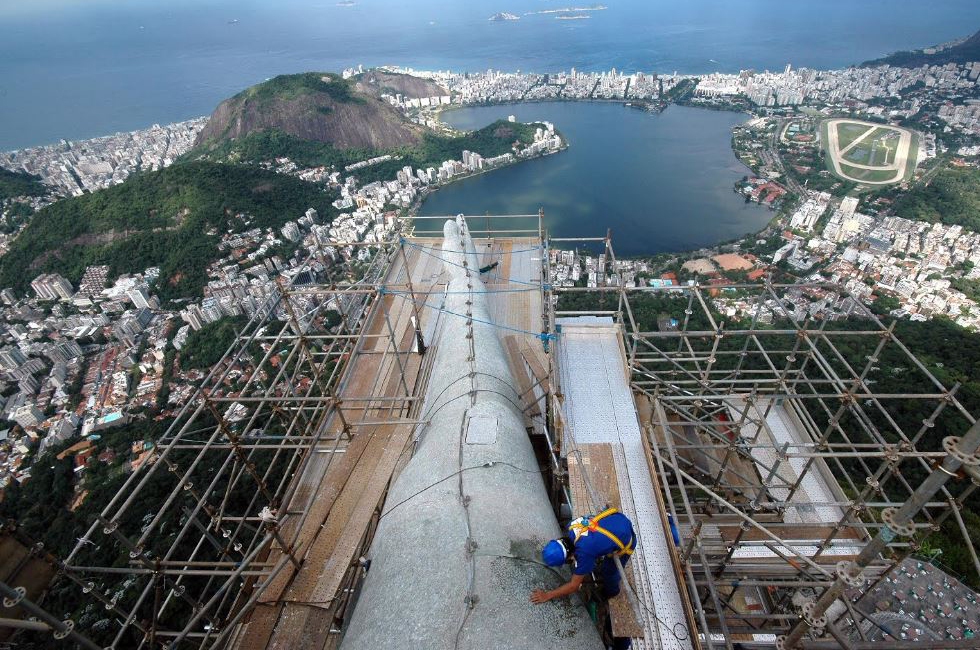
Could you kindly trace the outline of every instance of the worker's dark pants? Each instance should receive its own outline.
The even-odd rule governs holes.
[[[619,594],[621,586],[621,577],[615,563],[614,556],[609,556],[600,563],[599,570],[599,574],[601,579],[603,594],[607,599],[612,598]],[[621,555],[620,559],[625,569],[629,561],[631,555]]]

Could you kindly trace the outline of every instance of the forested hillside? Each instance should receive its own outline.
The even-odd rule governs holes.
[[[898,200],[895,211],[897,216],[910,219],[951,225],[958,224],[971,231],[980,232],[980,170],[973,168],[947,168],[939,172],[928,185],[918,184]]]
[[[249,88],[219,104],[212,114],[206,127],[198,136],[198,145],[213,147],[266,130],[275,129],[301,139],[330,144],[341,149],[354,148],[382,149],[410,145],[419,142],[428,129],[407,119],[398,109],[372,95],[355,90],[352,83],[334,74],[319,72],[281,75]]]
[[[7,198],[22,196],[41,196],[49,192],[48,188],[40,182],[38,178],[23,172],[13,171],[0,167],[0,204]]]
[[[0,261],[0,285],[24,291],[31,279],[43,272],[59,272],[75,284],[89,264],[108,264],[111,277],[157,265],[161,268],[159,292],[162,298],[199,296],[206,280],[205,267],[220,256],[217,246],[221,232],[258,227],[279,227],[287,220],[299,218],[309,208],[315,208],[324,219],[333,214],[332,195],[310,183],[251,166],[218,164],[196,161],[130,177],[125,183],[84,196],[61,200],[39,211]],[[245,220],[236,218],[240,213],[248,216]]]
[[[445,160],[460,160],[465,149],[490,158],[510,151],[515,141],[526,145],[532,143],[535,130],[542,125],[517,123],[500,120],[480,129],[453,137],[427,133],[417,145],[386,150],[356,149],[339,149],[327,143],[301,139],[276,129],[262,130],[234,140],[229,140],[215,146],[200,147],[187,154],[187,158],[226,162],[255,163],[286,157],[301,167],[332,166],[343,173],[344,166],[384,154],[391,154],[394,159],[350,172],[362,184],[378,180],[391,180],[403,166],[410,165],[414,168],[438,167]]]
[[[954,46],[932,54],[928,54],[922,50],[906,51],[897,52],[885,57],[864,63],[863,66],[888,65],[899,67],[916,67],[924,65],[944,65],[948,63],[961,64],[980,60],[980,32],[977,32],[963,42]]]

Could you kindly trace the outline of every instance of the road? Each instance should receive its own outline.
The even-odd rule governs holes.
[[[804,187],[787,173],[778,151],[778,143],[781,135],[785,129],[789,120],[783,119],[777,119],[777,127],[770,138],[768,153],[769,153],[775,166],[777,166],[782,175],[781,179],[786,186],[794,193],[802,198],[806,195],[806,191]]]

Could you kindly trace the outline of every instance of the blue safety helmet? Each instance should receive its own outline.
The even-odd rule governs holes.
[[[550,540],[543,548],[541,553],[543,562],[548,566],[556,567],[565,563],[567,556],[567,551],[565,545],[558,540]]]

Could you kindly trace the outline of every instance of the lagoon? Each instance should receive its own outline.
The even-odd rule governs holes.
[[[565,151],[468,178],[436,191],[425,200],[419,215],[531,214],[543,207],[546,227],[554,237],[603,237],[611,227],[614,246],[618,256],[689,250],[714,244],[762,229],[774,214],[757,204],[747,204],[733,191],[734,183],[750,171],[735,158],[730,146],[732,127],[748,119],[744,114],[670,105],[663,113],[655,114],[611,102],[541,102],[455,109],[441,114],[444,121],[456,128],[470,130],[513,114],[521,122],[549,120],[571,143]]]

